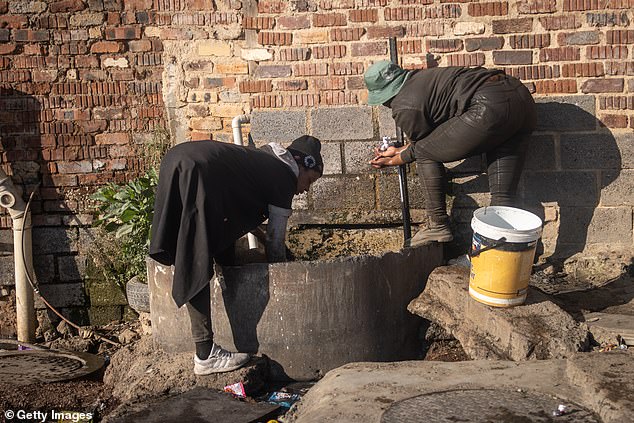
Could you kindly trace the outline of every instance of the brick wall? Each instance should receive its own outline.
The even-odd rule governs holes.
[[[394,171],[372,171],[366,165],[370,150],[380,135],[393,135],[393,124],[387,109],[367,106],[362,74],[370,63],[388,57],[388,36],[397,36],[401,63],[408,68],[457,65],[497,67],[523,80],[540,104],[540,128],[534,137],[521,191],[526,204],[546,218],[545,249],[566,255],[593,244],[632,246],[632,151],[634,120],[634,1],[545,0],[533,1],[358,0],[56,0],[40,1],[0,0],[0,135],[2,146],[1,164],[27,192],[41,183],[33,206],[38,274],[53,292],[79,292],[78,296],[61,294],[57,301],[82,306],[81,292],[86,250],[91,241],[89,193],[104,182],[128,180],[144,168],[136,148],[151,138],[154,130],[167,126],[176,141],[208,139],[231,141],[231,118],[244,112],[252,115],[251,131],[257,143],[288,140],[307,131],[323,139],[327,173],[308,195],[297,199],[296,222],[375,223],[396,222],[399,216],[398,181]],[[466,235],[471,209],[488,201],[487,185],[478,157],[451,165],[453,216]],[[419,219],[422,201],[415,176],[411,171],[410,186],[414,219]],[[11,284],[12,256],[7,252],[0,256],[1,284]],[[0,220],[2,239],[10,243],[9,219],[5,213]]]

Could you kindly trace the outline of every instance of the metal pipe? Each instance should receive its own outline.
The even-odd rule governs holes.
[[[250,123],[250,116],[245,114],[236,116],[232,120],[232,127],[234,144],[242,146],[243,145],[242,130],[242,123]],[[251,233],[247,234],[249,249],[256,249],[258,246],[257,238]]]
[[[23,342],[33,342],[35,338],[35,326],[36,322],[33,289],[28,280],[27,272],[33,275],[31,224],[30,213],[25,213],[26,204],[20,196],[18,191],[4,171],[0,167],[0,206],[6,207],[13,221],[14,256],[16,301],[16,317],[18,341]]]
[[[407,178],[406,165],[400,165],[398,169],[401,205],[402,211],[403,222],[404,242],[411,238],[411,226],[409,202],[407,183]],[[394,36],[389,39],[390,55],[390,60],[394,63],[398,65],[398,55],[396,39]],[[396,131],[397,139],[400,145],[404,145],[403,132],[401,128],[397,124]]]

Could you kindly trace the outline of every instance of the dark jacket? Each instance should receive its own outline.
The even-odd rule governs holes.
[[[410,139],[414,143],[422,139],[434,130],[437,126],[451,118],[462,114],[467,108],[474,93],[490,76],[504,72],[482,68],[444,67],[413,71],[399,92],[392,100],[390,106],[396,123]],[[413,149],[409,148],[403,152],[401,156],[407,162],[413,161]]]
[[[213,141],[184,142],[169,150],[162,161],[157,189],[149,255],[162,264],[175,266],[172,293],[178,308],[186,303],[208,283],[213,275],[213,256],[228,248],[236,240],[259,225],[267,218],[269,205],[290,209],[297,185],[297,178],[288,166],[276,157],[270,150],[245,147]]]

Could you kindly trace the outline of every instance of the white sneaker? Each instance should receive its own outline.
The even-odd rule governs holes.
[[[194,353],[194,374],[199,375],[208,375],[214,373],[221,373],[235,370],[245,365],[250,359],[250,355],[247,353],[235,353],[227,351],[220,346],[214,343],[210,354],[208,358],[204,360],[199,359]]]

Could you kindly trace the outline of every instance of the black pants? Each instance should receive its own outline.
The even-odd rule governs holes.
[[[536,125],[536,110],[534,101],[528,89],[516,78],[505,76],[501,80],[486,83],[476,91],[466,111],[461,115],[451,118],[437,127],[432,133],[414,145],[414,153],[425,199],[425,208],[430,219],[437,222],[444,223],[448,221],[445,199],[445,168],[443,163],[455,161],[486,152],[489,186],[492,197],[491,205],[514,205],[517,188],[523,164],[527,140]]]
[[[210,285],[208,284],[185,304],[190,318],[192,335],[195,343],[213,341],[213,335],[211,317],[211,294]],[[234,244],[221,253],[215,255],[214,260],[218,265],[232,265],[235,261],[235,253]]]

